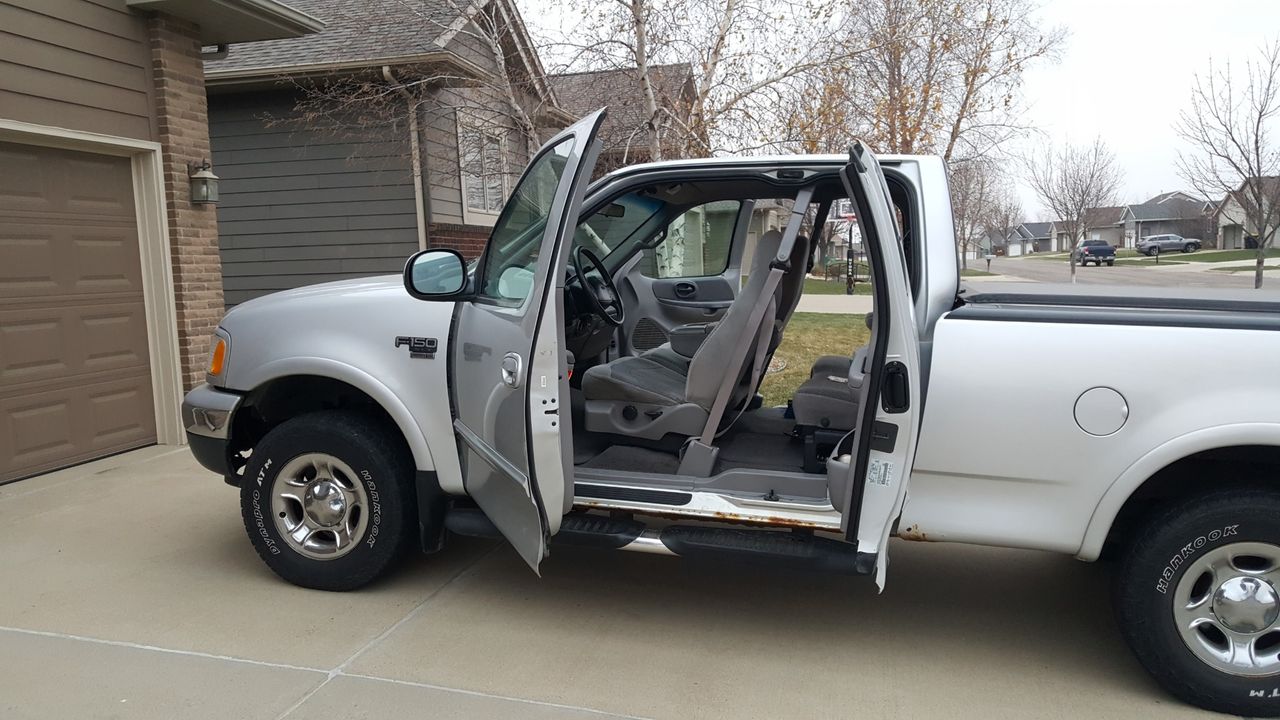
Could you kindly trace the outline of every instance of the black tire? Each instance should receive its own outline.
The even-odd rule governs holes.
[[[1158,248],[1152,247],[1145,252],[1148,257],[1153,257],[1159,253]]]
[[[1254,490],[1233,490],[1198,496],[1182,501],[1150,520],[1127,549],[1115,581],[1114,605],[1121,632],[1142,665],[1168,692],[1193,705],[1221,713],[1260,717],[1280,717],[1280,672],[1250,677],[1230,674],[1209,665],[1194,654],[1174,623],[1174,595],[1183,576],[1204,554],[1242,542],[1264,543],[1280,547],[1280,493]],[[1267,630],[1262,637],[1269,637],[1276,630]]]
[[[401,441],[380,423],[358,414],[339,411],[325,411],[303,415],[284,422],[268,432],[254,448],[247,465],[241,488],[241,506],[244,525],[256,552],[275,574],[295,585],[319,590],[344,591],[360,588],[383,575],[405,551],[416,534],[416,509],[413,460]],[[360,485],[356,490],[363,493],[365,520],[358,533],[353,532],[350,549],[338,557],[322,559],[307,556],[281,535],[272,506],[272,494],[281,480],[279,472],[296,459],[315,453],[328,454],[351,469],[357,477],[345,478],[345,471],[337,471],[346,483]]]
[[[1113,259],[1109,259],[1105,262],[1108,267],[1111,267],[1115,265],[1115,260]]]
[[[1197,250],[1199,248],[1195,244],[1191,243],[1186,243],[1182,249],[1184,253],[1191,253]]]

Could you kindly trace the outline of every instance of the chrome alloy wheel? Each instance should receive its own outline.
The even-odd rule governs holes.
[[[1203,662],[1217,670],[1237,676],[1257,677],[1280,673],[1280,583],[1280,547],[1268,543],[1242,542],[1216,548],[1206,553],[1189,566],[1175,589],[1173,613],[1178,630],[1187,647]]]
[[[288,462],[277,476],[271,499],[272,512],[278,532],[294,550],[309,558],[320,560],[336,559],[350,552],[365,534],[369,515],[369,503],[363,483],[349,466],[331,455],[320,453],[309,453],[297,457]]]

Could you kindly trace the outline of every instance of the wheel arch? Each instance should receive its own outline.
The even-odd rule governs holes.
[[[1265,468],[1275,468],[1280,472],[1280,423],[1242,423],[1203,429],[1180,436],[1152,450],[1129,466],[1108,488],[1094,509],[1077,555],[1081,560],[1096,560],[1108,544],[1123,541],[1125,534],[1144,515],[1163,501],[1214,488],[1258,486],[1267,482],[1262,476]],[[1199,479],[1197,473],[1224,466],[1236,469],[1236,473],[1224,481],[1208,484]]]
[[[299,397],[289,397],[283,408],[294,411],[288,415],[325,408],[332,404],[354,403],[374,409],[395,427],[412,456],[417,472],[434,472],[436,468],[429,446],[412,413],[389,388],[367,372],[345,363],[323,358],[293,358],[265,364],[247,381],[246,406],[253,408],[255,401],[262,403],[268,397],[282,392],[282,387],[301,392]],[[284,417],[268,418],[268,428],[257,427],[259,436]]]

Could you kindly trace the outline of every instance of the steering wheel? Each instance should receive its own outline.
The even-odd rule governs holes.
[[[617,289],[600,259],[584,246],[578,246],[572,256],[572,261],[577,278],[591,301],[593,313],[609,324],[616,327],[622,325],[625,317],[623,306]],[[587,275],[586,269],[596,270],[595,276]],[[589,265],[584,264],[584,259]]]

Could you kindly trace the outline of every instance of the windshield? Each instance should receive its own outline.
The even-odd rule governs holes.
[[[616,199],[579,224],[574,236],[574,250],[584,246],[603,260],[629,241],[642,239],[639,231],[662,213],[667,203],[652,197],[633,192]]]

